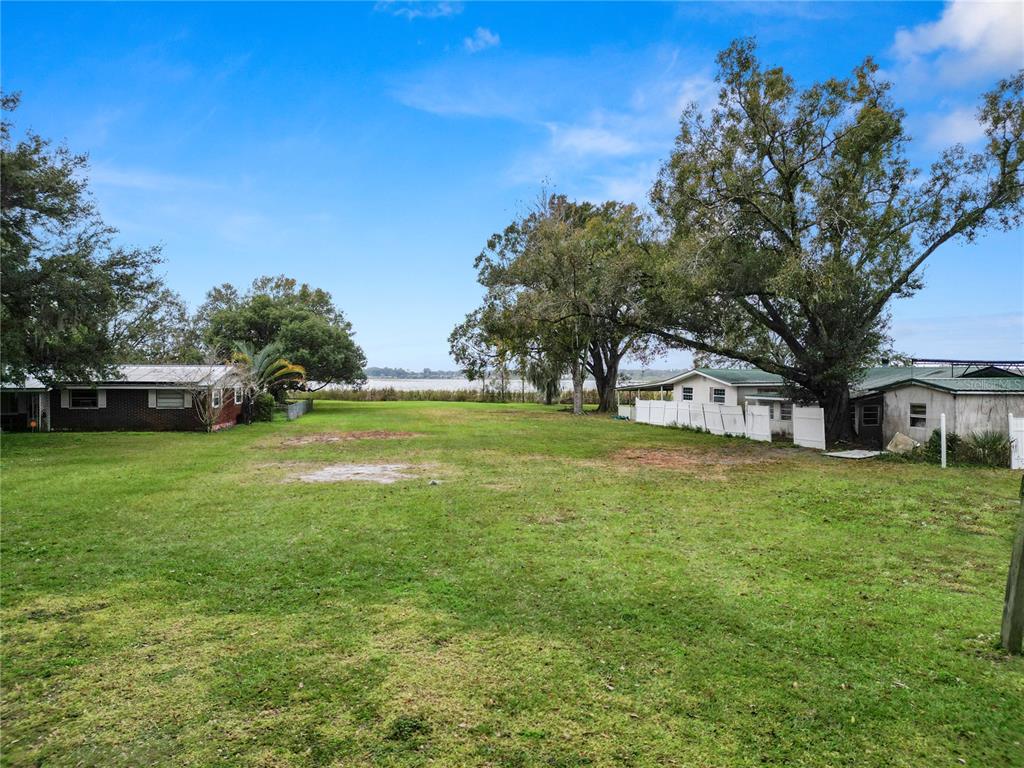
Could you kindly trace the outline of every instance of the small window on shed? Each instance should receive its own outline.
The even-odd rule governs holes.
[[[212,393],[212,397],[211,406],[213,409],[217,409],[221,408],[223,401],[223,394],[221,389],[214,389]]]
[[[880,406],[876,404],[877,405],[863,405],[861,411],[861,426],[878,426],[880,422]]]
[[[69,404],[71,408],[99,408],[99,402],[98,391],[94,389],[70,389]]]
[[[724,404],[726,401],[726,390],[723,388],[712,388],[711,392],[713,397],[711,399],[713,403],[717,403]]]
[[[792,403],[780,403],[780,420],[785,421],[792,420]]]
[[[927,423],[927,408],[926,404],[920,403],[910,403],[910,427],[926,427]]]
[[[682,389],[682,400],[687,401],[693,401],[693,387],[687,387],[683,386]]]
[[[157,390],[156,397],[156,407],[167,409],[180,409],[184,408],[184,392],[180,390]]]
[[[241,386],[235,386],[233,391],[233,395],[234,403],[240,405],[243,403],[243,392]]]

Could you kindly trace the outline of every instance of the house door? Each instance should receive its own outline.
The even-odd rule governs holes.
[[[858,442],[867,448],[881,451],[884,447],[883,427],[882,429],[884,402],[881,396],[871,398],[861,401],[858,405],[856,412],[858,420],[857,429]]]

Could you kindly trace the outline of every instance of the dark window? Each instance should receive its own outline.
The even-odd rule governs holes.
[[[712,396],[711,398],[712,402],[724,404],[726,401],[726,390],[723,388],[713,388],[711,391]]]
[[[880,405],[862,405],[861,426],[878,426],[880,422]]]
[[[693,401],[693,387],[682,387],[682,400],[687,401]]]
[[[98,391],[91,389],[71,389],[69,399],[69,404],[71,408],[98,408]]]
[[[184,392],[180,390],[158,390],[156,394],[156,408],[180,409],[184,407]]]
[[[913,403],[910,406],[910,427],[926,427],[927,417],[927,404]]]
[[[787,421],[792,419],[792,403],[780,403],[780,420]]]

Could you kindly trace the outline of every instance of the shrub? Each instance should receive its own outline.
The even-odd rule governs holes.
[[[971,434],[963,441],[964,455],[964,460],[974,463],[994,467],[1008,467],[1010,463],[1011,445],[1009,435],[998,431],[990,430]]]
[[[256,395],[253,402],[253,417],[255,421],[272,421],[273,413],[275,405],[275,399],[272,394],[264,392]]]
[[[1011,446],[1008,435],[995,431],[986,431],[961,437],[951,432],[947,432],[947,464],[963,464],[993,467],[1009,467]],[[899,456],[891,455],[890,458],[931,463],[939,463],[941,459],[941,436],[939,430],[934,430],[927,442],[909,453]]]

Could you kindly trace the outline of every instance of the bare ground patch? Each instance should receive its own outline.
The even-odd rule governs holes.
[[[329,444],[343,442],[366,440],[387,440],[412,438],[421,436],[421,433],[401,431],[368,430],[364,431],[331,432],[303,435],[286,439],[281,442],[282,447],[296,447],[319,444]]]
[[[336,464],[321,467],[317,469],[294,475],[292,479],[303,482],[312,483],[324,483],[354,481],[365,481],[383,484],[390,484],[400,480],[412,479],[417,476],[406,471],[412,467],[407,464]]]
[[[782,461],[784,457],[764,450],[748,449],[740,449],[724,450],[716,448],[701,447],[681,449],[649,448],[629,448],[614,454],[612,458],[617,463],[628,466],[640,465],[662,469],[689,471],[703,471],[718,475],[725,468],[776,464]]]

